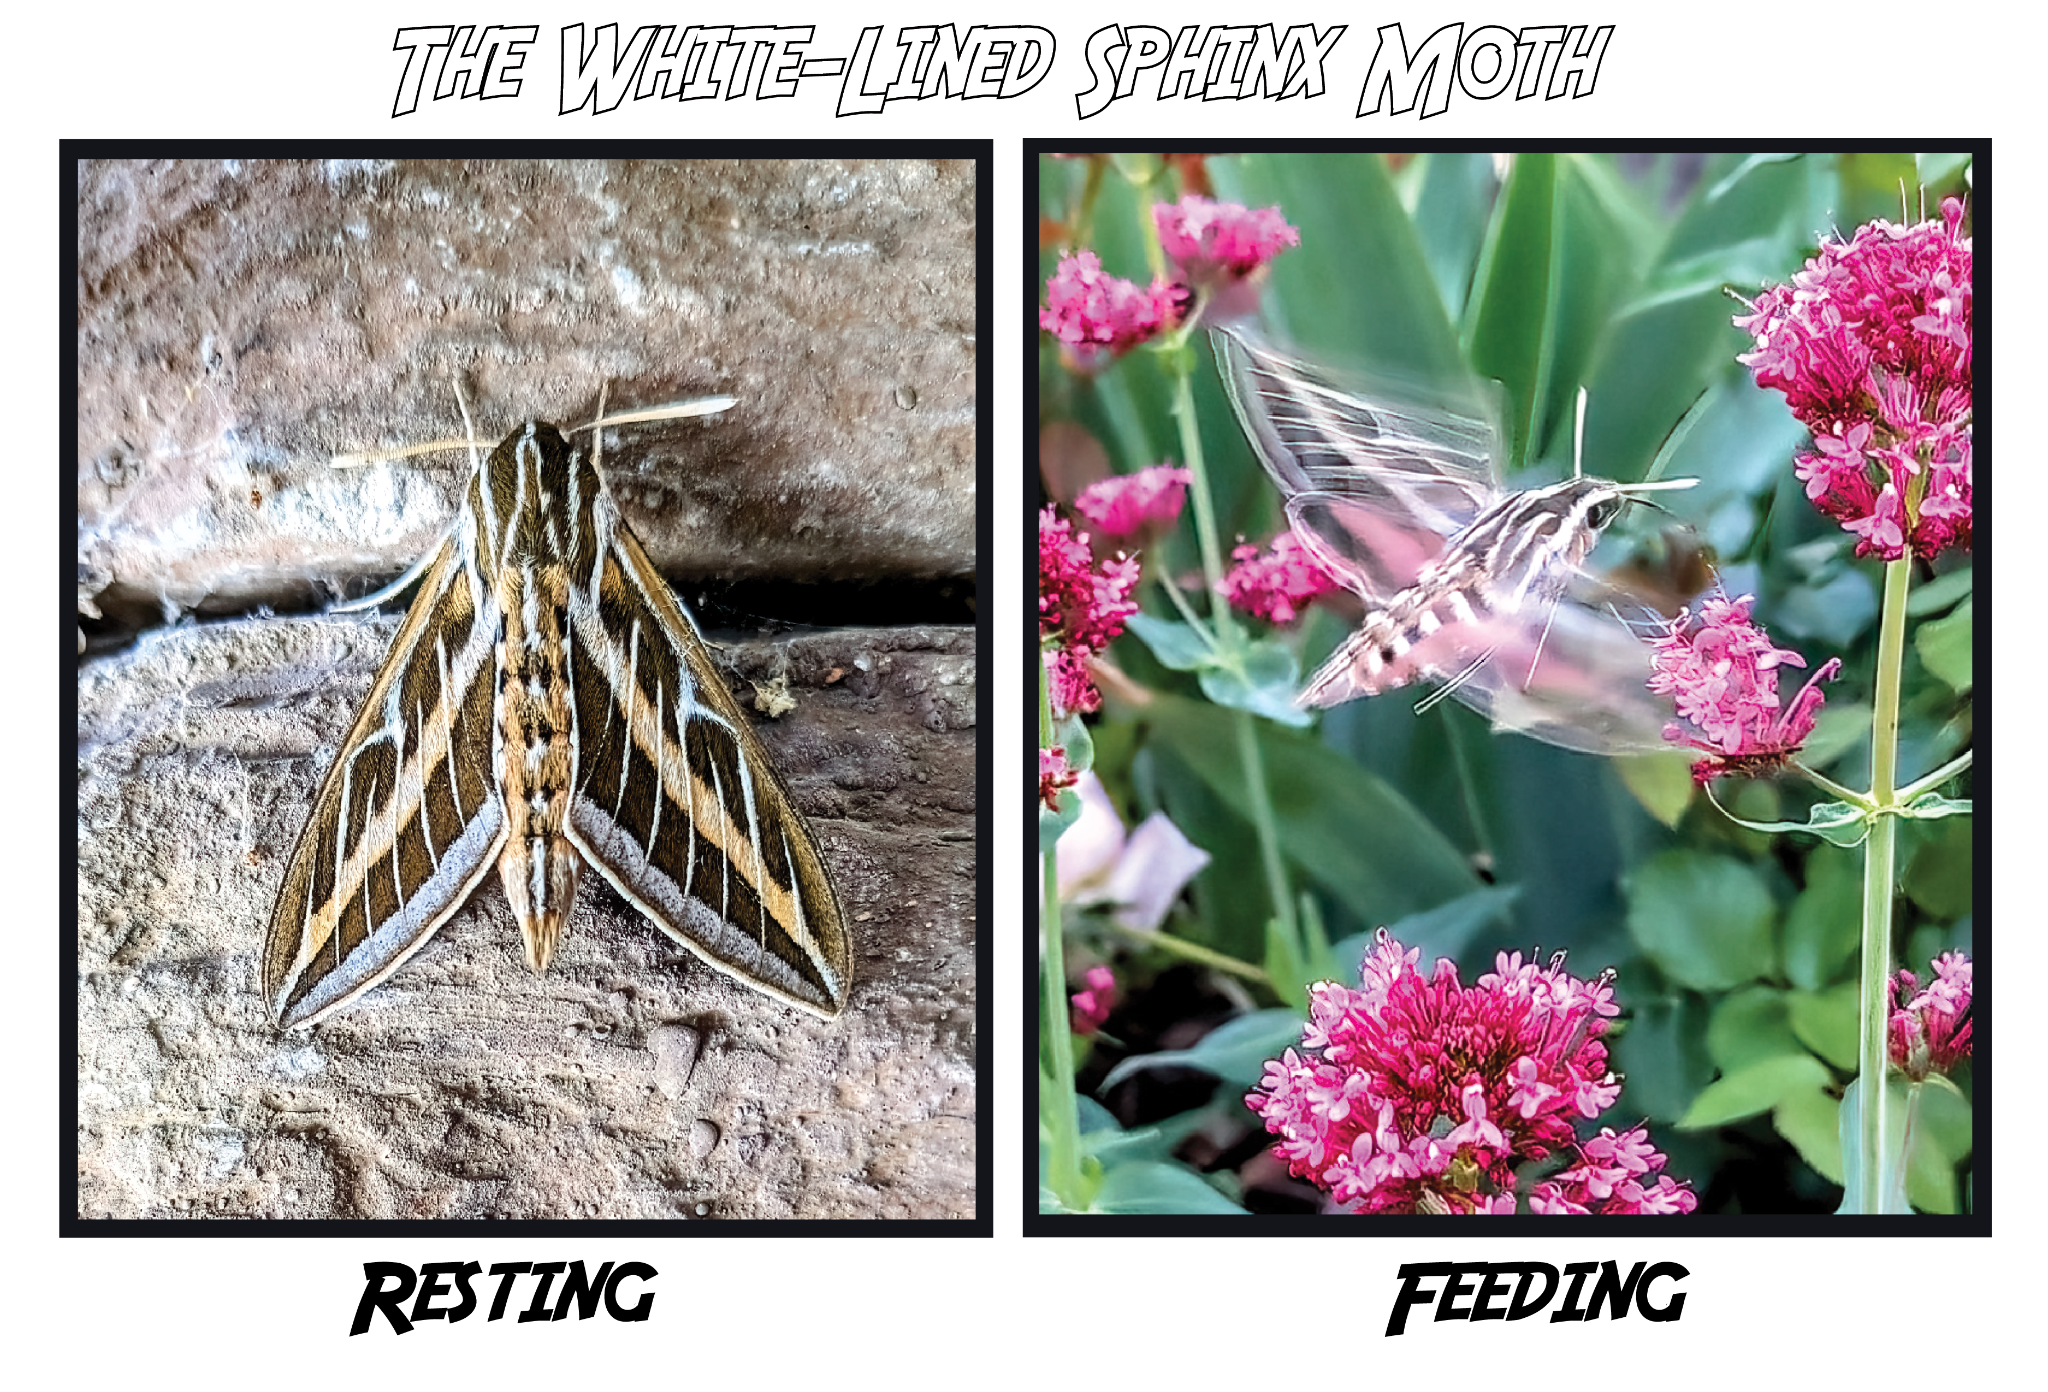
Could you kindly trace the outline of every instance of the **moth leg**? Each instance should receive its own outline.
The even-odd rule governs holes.
[[[1413,709],[1418,716],[1424,714],[1480,671],[1496,652],[1498,647],[1489,647],[1481,653],[1467,666],[1444,684],[1428,694]]]
[[[1548,638],[1558,610],[1558,604],[1552,603],[1547,610],[1544,624],[1537,641],[1522,688],[1525,693],[1534,685],[1537,665],[1540,661],[1545,643]]]
[[[329,612],[340,613],[358,612],[375,608],[394,599],[415,584],[436,560],[453,531],[452,523],[420,559],[392,582],[366,595],[331,606]]]

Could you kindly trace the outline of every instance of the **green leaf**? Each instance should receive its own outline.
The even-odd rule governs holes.
[[[1262,307],[1272,333],[1317,360],[1399,373],[1424,384],[1464,384],[1467,371],[1458,349],[1455,329],[1438,294],[1423,245],[1393,186],[1383,154],[1336,155],[1253,155],[1208,161],[1218,195],[1256,208],[1277,204],[1304,235],[1301,245],[1274,259]]]
[[[1726,1074],[1766,1060],[1804,1053],[1791,1025],[1785,993],[1773,987],[1758,985],[1730,992],[1715,1004],[1705,1037],[1711,1059]]]
[[[1242,650],[1242,667],[1230,667],[1216,661],[1201,668],[1198,679],[1203,693],[1218,706],[1243,710],[1283,725],[1300,728],[1312,723],[1312,715],[1294,702],[1300,679],[1293,651],[1271,640],[1260,640]]]
[[[1974,675],[1973,637],[1973,602],[1966,600],[1948,616],[1920,624],[1916,631],[1915,645],[1922,662],[1931,672],[1959,694],[1972,690]]]
[[[1974,850],[1973,821],[1943,820],[1926,829],[1914,828],[1917,843],[1907,861],[1901,886],[1908,897],[1924,911],[1936,919],[1949,920],[1971,911],[1974,903]]]
[[[1423,961],[1440,955],[1457,959],[1488,925],[1505,920],[1521,893],[1520,885],[1487,885],[1431,909],[1406,915],[1389,925],[1388,932],[1404,946],[1423,948]],[[1358,952],[1346,965],[1356,982],[1358,966],[1372,945],[1370,933],[1349,941],[1358,944]]]
[[[1646,953],[1669,977],[1693,989],[1711,993],[1774,974],[1775,906],[1756,869],[1734,859],[1675,849],[1653,857],[1626,879],[1629,930]]]
[[[1897,809],[1897,815],[1918,820],[1937,820],[1948,817],[1972,815],[1973,801],[1952,799],[1933,793],[1926,793],[1915,797],[1912,801]]]
[[[1055,812],[1044,809],[1041,803],[1038,815],[1038,847],[1041,855],[1053,852],[1061,835],[1079,819],[1082,809],[1081,799],[1072,788],[1062,790],[1058,796],[1059,810]]]
[[[1907,603],[1907,616],[1919,620],[1944,613],[1953,605],[1970,596],[1973,591],[1973,566],[1966,565],[1956,570],[1939,575],[1912,590]]]
[[[1195,670],[1214,660],[1214,653],[1208,636],[1186,623],[1162,618],[1141,612],[1130,617],[1126,623],[1127,631],[1139,638],[1162,665],[1177,671]]]
[[[1821,1087],[1800,1090],[1785,1099],[1772,1113],[1773,1128],[1797,1149],[1802,1159],[1822,1177],[1835,1184],[1844,1182],[1839,1127],[1840,1101]]]
[[[1620,757],[1612,762],[1625,787],[1651,816],[1668,828],[1675,828],[1693,800],[1695,786],[1690,774],[1690,759],[1675,752]]]
[[[1822,1062],[1802,1051],[1762,1060],[1723,1076],[1704,1089],[1678,1124],[1681,1129],[1702,1129],[1723,1125],[1771,1110],[1792,1096],[1824,1089],[1830,1078]]]
[[[1822,991],[1794,991],[1788,997],[1788,1008],[1791,1025],[1801,1042],[1828,1063],[1847,1072],[1858,1063],[1860,1000],[1857,982],[1843,982]]]
[[[1107,1173],[1088,1210],[1094,1213],[1207,1213],[1242,1214],[1246,1211],[1187,1168],[1171,1163],[1147,1162],[1117,1166]]]
[[[1288,1009],[1266,1009],[1233,1018],[1206,1035],[1191,1048],[1131,1056],[1119,1062],[1102,1082],[1100,1090],[1105,1092],[1122,1081],[1141,1072],[1162,1067],[1183,1067],[1216,1075],[1227,1087],[1249,1089],[1262,1078],[1265,1061],[1279,1057],[1286,1048],[1300,1044],[1304,1014]]]
[[[1093,768],[1094,756],[1093,738],[1089,726],[1077,715],[1070,715],[1058,723],[1055,733],[1055,744],[1064,750],[1068,767],[1077,771],[1085,771]]]
[[[1626,1077],[1625,1104],[1632,1112],[1639,1111],[1660,1122],[1675,1122],[1718,1071],[1704,1041],[1711,1015],[1702,998],[1691,993],[1674,991],[1662,996],[1642,997],[1632,989],[1625,999],[1631,1011],[1628,1027],[1613,1044],[1613,1066]]]
[[[1970,164],[1973,157],[1968,152],[1950,153],[1922,153],[1913,156],[1920,186],[1932,190],[1954,182]]]
[[[1368,921],[1384,922],[1441,903],[1478,887],[1478,879],[1465,857],[1389,784],[1323,743],[1267,723],[1254,723],[1253,728],[1281,848],[1288,861]],[[1146,708],[1153,725],[1155,758],[1178,760],[1249,823],[1249,798],[1236,715],[1201,702],[1161,694]]]
[[[1786,912],[1783,937],[1786,975],[1796,986],[1815,991],[1834,982],[1854,960],[1861,934],[1862,871],[1857,858],[1838,849],[1824,846],[1815,848],[1806,860],[1806,885]]]
[[[1875,622],[1880,598],[1875,580],[1863,570],[1843,568],[1822,583],[1798,585],[1778,598],[1771,611],[1775,626],[1791,636],[1814,639],[1838,650],[1847,648]]]
[[[1792,831],[1813,834],[1836,846],[1850,848],[1860,845],[1868,836],[1872,814],[1846,803],[1830,802],[1812,806],[1807,822],[1769,821],[1750,821],[1723,810],[1729,820],[1750,830],[1765,833]]]

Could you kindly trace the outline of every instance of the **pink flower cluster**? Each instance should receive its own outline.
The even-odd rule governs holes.
[[[1048,506],[1039,513],[1038,634],[1050,677],[1052,702],[1060,713],[1097,710],[1101,701],[1087,667],[1089,657],[1106,649],[1138,607],[1129,597],[1140,575],[1137,560],[1123,556],[1095,565],[1086,534],[1076,532]]]
[[[1265,553],[1247,543],[1232,550],[1233,567],[1218,585],[1217,589],[1231,606],[1280,626],[1292,623],[1304,613],[1307,604],[1319,595],[1335,592],[1341,588],[1319,564],[1291,529],[1276,536]]]
[[[1973,1045],[1973,964],[1966,954],[1951,951],[1933,961],[1935,978],[1923,992],[1914,973],[1903,969],[1895,973],[1890,983],[1889,1052],[1892,1063],[1915,1082],[1936,1073],[1947,1074],[1962,1060],[1971,1056]]]
[[[1039,310],[1040,327],[1070,347],[1079,365],[1092,368],[1101,357],[1118,355],[1179,324],[1189,299],[1186,289],[1157,278],[1148,289],[1105,272],[1095,252],[1085,250],[1063,257],[1048,285],[1048,305]]]
[[[1124,543],[1142,533],[1168,526],[1179,516],[1191,478],[1189,469],[1160,464],[1129,474],[1101,479],[1085,488],[1075,500],[1074,508],[1098,526],[1106,537]]]
[[[1069,767],[1063,746],[1039,749],[1039,798],[1045,810],[1054,813],[1059,812],[1059,795],[1063,790],[1077,786],[1080,772]]]
[[[1174,262],[1179,279],[1206,292],[1210,297],[1210,318],[1238,317],[1256,309],[1256,292],[1246,286],[1252,276],[1284,249],[1299,245],[1300,233],[1286,222],[1277,206],[1258,211],[1189,194],[1174,204],[1155,204],[1154,218],[1164,253]]]
[[[1839,658],[1824,664],[1781,711],[1777,685],[1778,666],[1805,667],[1805,660],[1796,652],[1774,648],[1767,634],[1750,620],[1753,596],[1732,600],[1717,596],[1703,601],[1697,614],[1682,609],[1665,634],[1653,641],[1651,691],[1673,697],[1679,718],[1665,727],[1664,738],[1704,752],[1691,771],[1701,785],[1725,774],[1757,775],[1778,770],[1803,744],[1825,699],[1817,684],[1839,673]]]
[[[1857,537],[1857,555],[1896,559],[1908,548],[1922,558],[1972,545],[1973,268],[1971,239],[1961,236],[1962,204],[1953,197],[1942,204],[1942,221],[1905,226],[1879,221],[1864,225],[1847,241],[1829,240],[1788,284],[1768,287],[1735,323],[1754,338],[1756,350],[1740,356],[1760,385],[1779,390],[1814,437],[1814,451],[1800,456],[1796,468],[1810,502]]]
[[[1517,1211],[1518,1166],[1559,1156],[1570,1163],[1526,1188],[1527,1208],[1543,1213],[1683,1213],[1697,1206],[1693,1192],[1659,1172],[1665,1162],[1640,1127],[1579,1141],[1574,1125],[1613,1106],[1621,1090],[1600,1037],[1616,1013],[1609,973],[1588,981],[1564,972],[1560,955],[1543,967],[1502,952],[1493,971],[1465,988],[1452,961],[1441,959],[1427,978],[1416,967],[1419,950],[1406,950],[1382,928],[1356,991],[1331,981],[1314,986],[1302,1047],[1266,1064],[1260,1085],[1245,1100],[1280,1140],[1274,1150],[1295,1175],[1326,1189],[1337,1207],[1352,1213],[1505,1213]]]
[[[1118,995],[1114,975],[1106,965],[1088,968],[1086,975],[1087,988],[1071,995],[1072,1011],[1071,1028],[1075,1034],[1091,1035],[1099,1031],[1107,1021]]]
[[[1245,314],[1256,301],[1243,287],[1280,250],[1299,244],[1299,233],[1285,222],[1277,207],[1256,211],[1190,194],[1175,204],[1155,204],[1154,218],[1164,252],[1174,264],[1174,278],[1156,277],[1148,288],[1106,273],[1094,251],[1082,250],[1063,257],[1047,285],[1047,304],[1039,310],[1040,327],[1068,345],[1081,368],[1093,368],[1105,357],[1121,354],[1157,335],[1180,327],[1192,308],[1197,287],[1210,294],[1218,314]]]

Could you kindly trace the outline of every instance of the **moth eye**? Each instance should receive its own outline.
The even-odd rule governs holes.
[[[1622,507],[1622,499],[1610,497],[1602,499],[1588,508],[1587,521],[1592,528],[1603,528],[1612,522]]]

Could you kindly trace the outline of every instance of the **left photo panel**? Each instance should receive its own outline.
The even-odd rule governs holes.
[[[988,146],[719,147],[749,158],[501,158],[486,145],[428,158],[68,145],[74,495],[61,525],[77,566],[72,711],[76,967],[59,984],[78,1067],[66,1099],[65,1233],[186,1231],[184,1220],[221,1219],[217,1233],[361,1231],[390,1220],[601,1220],[649,1226],[746,1219],[763,1231],[988,1230],[982,1046],[987,972],[978,554],[987,495]]]

